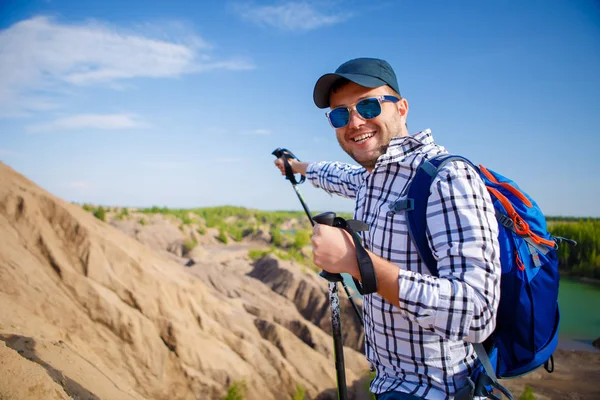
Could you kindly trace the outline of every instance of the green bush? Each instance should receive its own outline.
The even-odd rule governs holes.
[[[532,390],[529,386],[526,386],[522,394],[520,395],[519,400],[535,400],[535,397]]]
[[[306,391],[302,385],[298,384],[296,388],[296,391],[293,397],[293,400],[303,400],[305,399]]]
[[[106,213],[104,208],[101,206],[97,208],[93,213],[94,216],[102,221],[105,221],[106,217],[105,213]]]
[[[145,209],[140,210],[140,212],[144,213],[153,214],[166,214],[170,213],[170,211],[167,207],[163,207],[153,206],[152,208],[148,209],[147,208]]]
[[[228,225],[227,227],[227,231],[234,241],[239,242],[243,239],[243,228],[240,227],[239,224],[235,224],[237,225]]]
[[[206,227],[211,228],[218,226],[221,221],[220,220],[220,219],[213,217],[205,217],[205,223]]]
[[[193,222],[192,221],[187,212],[183,213],[182,212],[179,216],[179,218],[182,222],[183,225],[189,225]]]
[[[225,396],[220,399],[223,400],[243,400],[247,392],[247,387],[245,381],[241,380],[242,381],[236,381],[232,382],[228,388],[227,392]]]
[[[293,245],[295,249],[300,250],[311,243],[311,231],[301,230],[297,231],[294,237],[294,245]]]
[[[254,261],[255,261],[261,258],[270,253],[272,253],[272,250],[254,249],[250,249],[248,253],[249,258]]]
[[[127,217],[129,216],[129,212],[127,208],[123,208],[119,214],[118,217],[119,220],[123,220]]]
[[[228,242],[228,237],[224,229],[224,228],[221,227],[219,230],[219,233],[216,239],[225,244],[229,243]]]
[[[270,230],[271,238],[271,243],[277,247],[281,247],[283,244],[283,236],[281,232],[280,227],[276,225]]]
[[[315,265],[310,257],[306,257],[299,251],[293,248],[288,250],[287,251],[276,247],[273,245],[268,249],[252,249],[248,251],[248,256],[251,260],[255,261],[263,257],[268,254],[272,254],[281,260],[295,261],[302,265],[302,271],[305,272],[311,271],[316,272],[320,272],[320,269]],[[303,268],[308,266],[308,270]]]
[[[185,240],[183,248],[184,252],[184,254],[187,254],[197,246],[197,241],[190,239],[186,239],[188,240]]]
[[[206,233],[206,229],[204,227],[201,227],[197,228],[197,233],[201,235],[205,235]]]

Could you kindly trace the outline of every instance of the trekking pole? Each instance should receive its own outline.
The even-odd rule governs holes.
[[[341,281],[360,321],[364,325],[362,318],[350,294],[341,274],[333,274],[323,270],[319,275],[328,281],[329,296],[332,324],[332,333],[334,344],[334,351],[336,372],[336,376],[338,391],[338,400],[348,400],[344,361],[341,321],[339,299],[337,283]],[[330,212],[317,215],[313,218],[310,213],[298,188],[297,184],[304,182],[306,176],[302,176],[300,182],[296,181],[292,168],[289,164],[288,159],[293,158],[299,161],[289,150],[278,148],[272,154],[279,158],[283,157],[286,175],[286,179],[290,180],[307,215],[313,227],[315,223],[334,226],[335,213]]]
[[[314,226],[315,222],[309,210],[297,185],[301,184],[305,181],[305,177],[303,174],[298,182],[288,161],[288,159],[293,159],[300,161],[292,152],[284,148],[277,148],[271,153],[277,158],[283,157],[283,160],[285,169],[286,179],[290,181],[307,216],[312,226]],[[345,281],[342,278],[340,281],[353,308],[362,326],[364,326],[364,322],[361,313],[353,299],[353,297]],[[339,306],[339,298],[338,300],[338,308]],[[330,222],[333,223],[333,218]],[[322,273],[326,273],[324,270]],[[326,279],[330,280],[322,275]],[[336,293],[337,291],[337,285],[336,287]]]
[[[337,383],[338,389],[338,400],[345,400],[348,398],[345,372],[343,348],[340,309],[337,282],[343,282],[343,278],[341,274],[333,274],[323,270],[319,275],[328,280],[330,305],[332,322],[332,334],[334,342],[334,351]],[[316,223],[333,226],[333,221],[335,217],[335,213],[324,213],[313,217]]]

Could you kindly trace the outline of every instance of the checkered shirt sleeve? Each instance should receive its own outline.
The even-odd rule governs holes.
[[[320,162],[308,164],[306,177],[315,187],[320,188],[331,194],[335,194],[348,198],[356,198],[357,192],[365,177],[368,173],[364,168],[339,162]]]

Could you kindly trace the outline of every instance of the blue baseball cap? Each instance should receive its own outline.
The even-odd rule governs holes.
[[[320,77],[316,83],[313,94],[313,98],[316,105],[321,109],[329,107],[330,90],[335,83],[343,78],[353,82],[363,87],[372,88],[388,85],[395,91],[400,94],[396,76],[390,64],[384,60],[372,58],[356,58],[348,61],[339,66],[334,73],[329,73]]]

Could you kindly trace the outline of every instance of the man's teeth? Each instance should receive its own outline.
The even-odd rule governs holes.
[[[375,135],[373,134],[375,133],[367,133],[362,135],[361,135],[354,138],[353,140],[356,142],[363,142],[367,140],[369,138]]]

